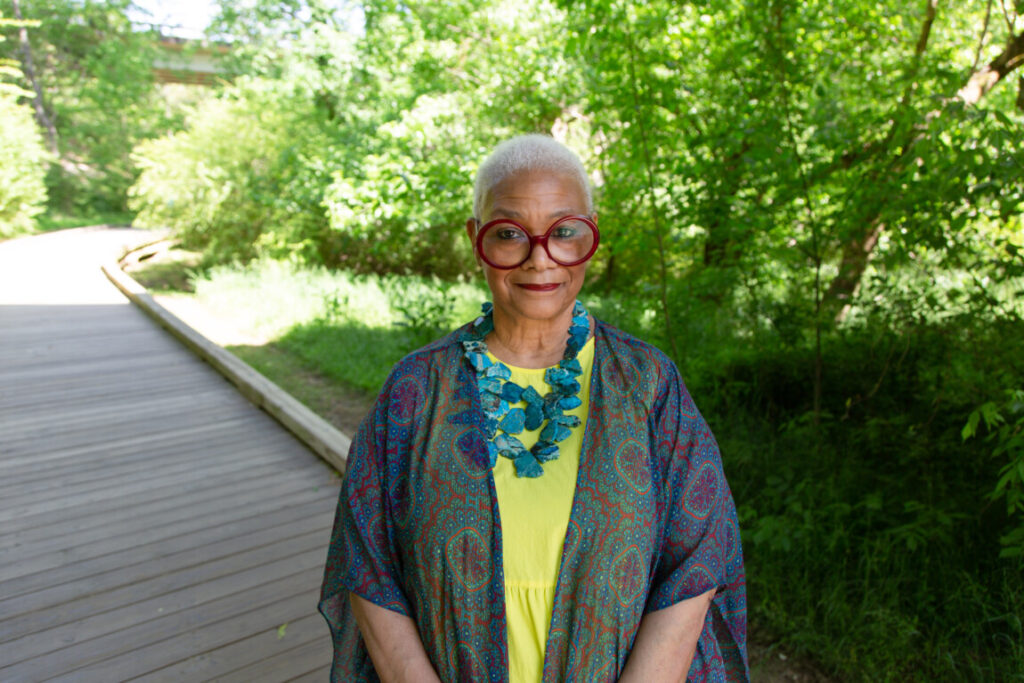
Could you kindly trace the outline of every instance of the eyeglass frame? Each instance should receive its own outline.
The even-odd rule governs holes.
[[[580,265],[592,258],[597,249],[600,242],[600,234],[597,224],[592,218],[581,215],[568,215],[560,218],[550,225],[544,233],[539,235],[533,235],[526,228],[516,221],[508,218],[498,218],[481,225],[479,219],[475,219],[478,225],[475,243],[477,255],[491,267],[502,270],[512,270],[521,266],[531,258],[534,249],[538,244],[542,246],[548,257],[555,263],[564,267],[572,267]],[[482,247],[482,236],[493,226],[502,223],[511,224],[522,231],[531,242],[524,258],[517,265],[505,266],[496,264],[487,258]],[[582,259],[569,263],[564,263],[555,258],[551,253],[548,247],[548,240],[551,233],[556,227],[570,220],[581,220],[592,230],[594,237],[594,242],[589,251]]]

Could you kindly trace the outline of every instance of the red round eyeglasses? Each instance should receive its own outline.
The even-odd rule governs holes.
[[[554,262],[563,266],[576,266],[589,260],[596,251],[600,240],[600,235],[596,223],[588,217],[579,215],[570,215],[557,219],[543,234],[533,235],[516,221],[504,217],[490,221],[479,228],[476,238],[476,249],[481,258],[492,267],[505,270],[517,268],[528,260],[535,246],[539,244]]]

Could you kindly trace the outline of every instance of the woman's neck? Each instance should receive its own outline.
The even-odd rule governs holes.
[[[555,365],[563,358],[567,344],[569,327],[572,323],[572,310],[570,309],[556,319],[547,320],[518,319],[506,316],[497,310],[493,313],[494,329],[486,338],[489,351],[500,360],[512,366],[526,368],[545,368]]]

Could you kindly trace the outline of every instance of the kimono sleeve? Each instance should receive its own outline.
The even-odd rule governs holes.
[[[349,610],[348,593],[352,592],[373,603],[407,616],[412,616],[412,610],[401,585],[401,567],[390,518],[387,496],[388,466],[393,459],[388,457],[388,423],[389,393],[387,385],[378,398],[372,410],[362,422],[350,447],[345,478],[339,496],[318,608],[329,624],[336,644],[356,628]],[[390,444],[393,451],[401,444]]]
[[[735,504],[724,474],[718,446],[707,424],[696,408],[674,365],[670,363],[659,396],[650,417],[655,444],[652,464],[660,487],[658,509],[660,552],[654,565],[646,612],[655,611],[716,589],[696,656],[723,662],[725,669],[739,674],[727,680],[746,680],[746,603],[744,566]]]

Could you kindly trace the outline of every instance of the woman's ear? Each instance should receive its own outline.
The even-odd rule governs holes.
[[[467,219],[465,227],[467,235],[470,241],[474,256],[479,266],[482,266],[482,262],[476,250],[476,237],[478,226],[478,222],[476,218],[470,217],[472,218]]]

